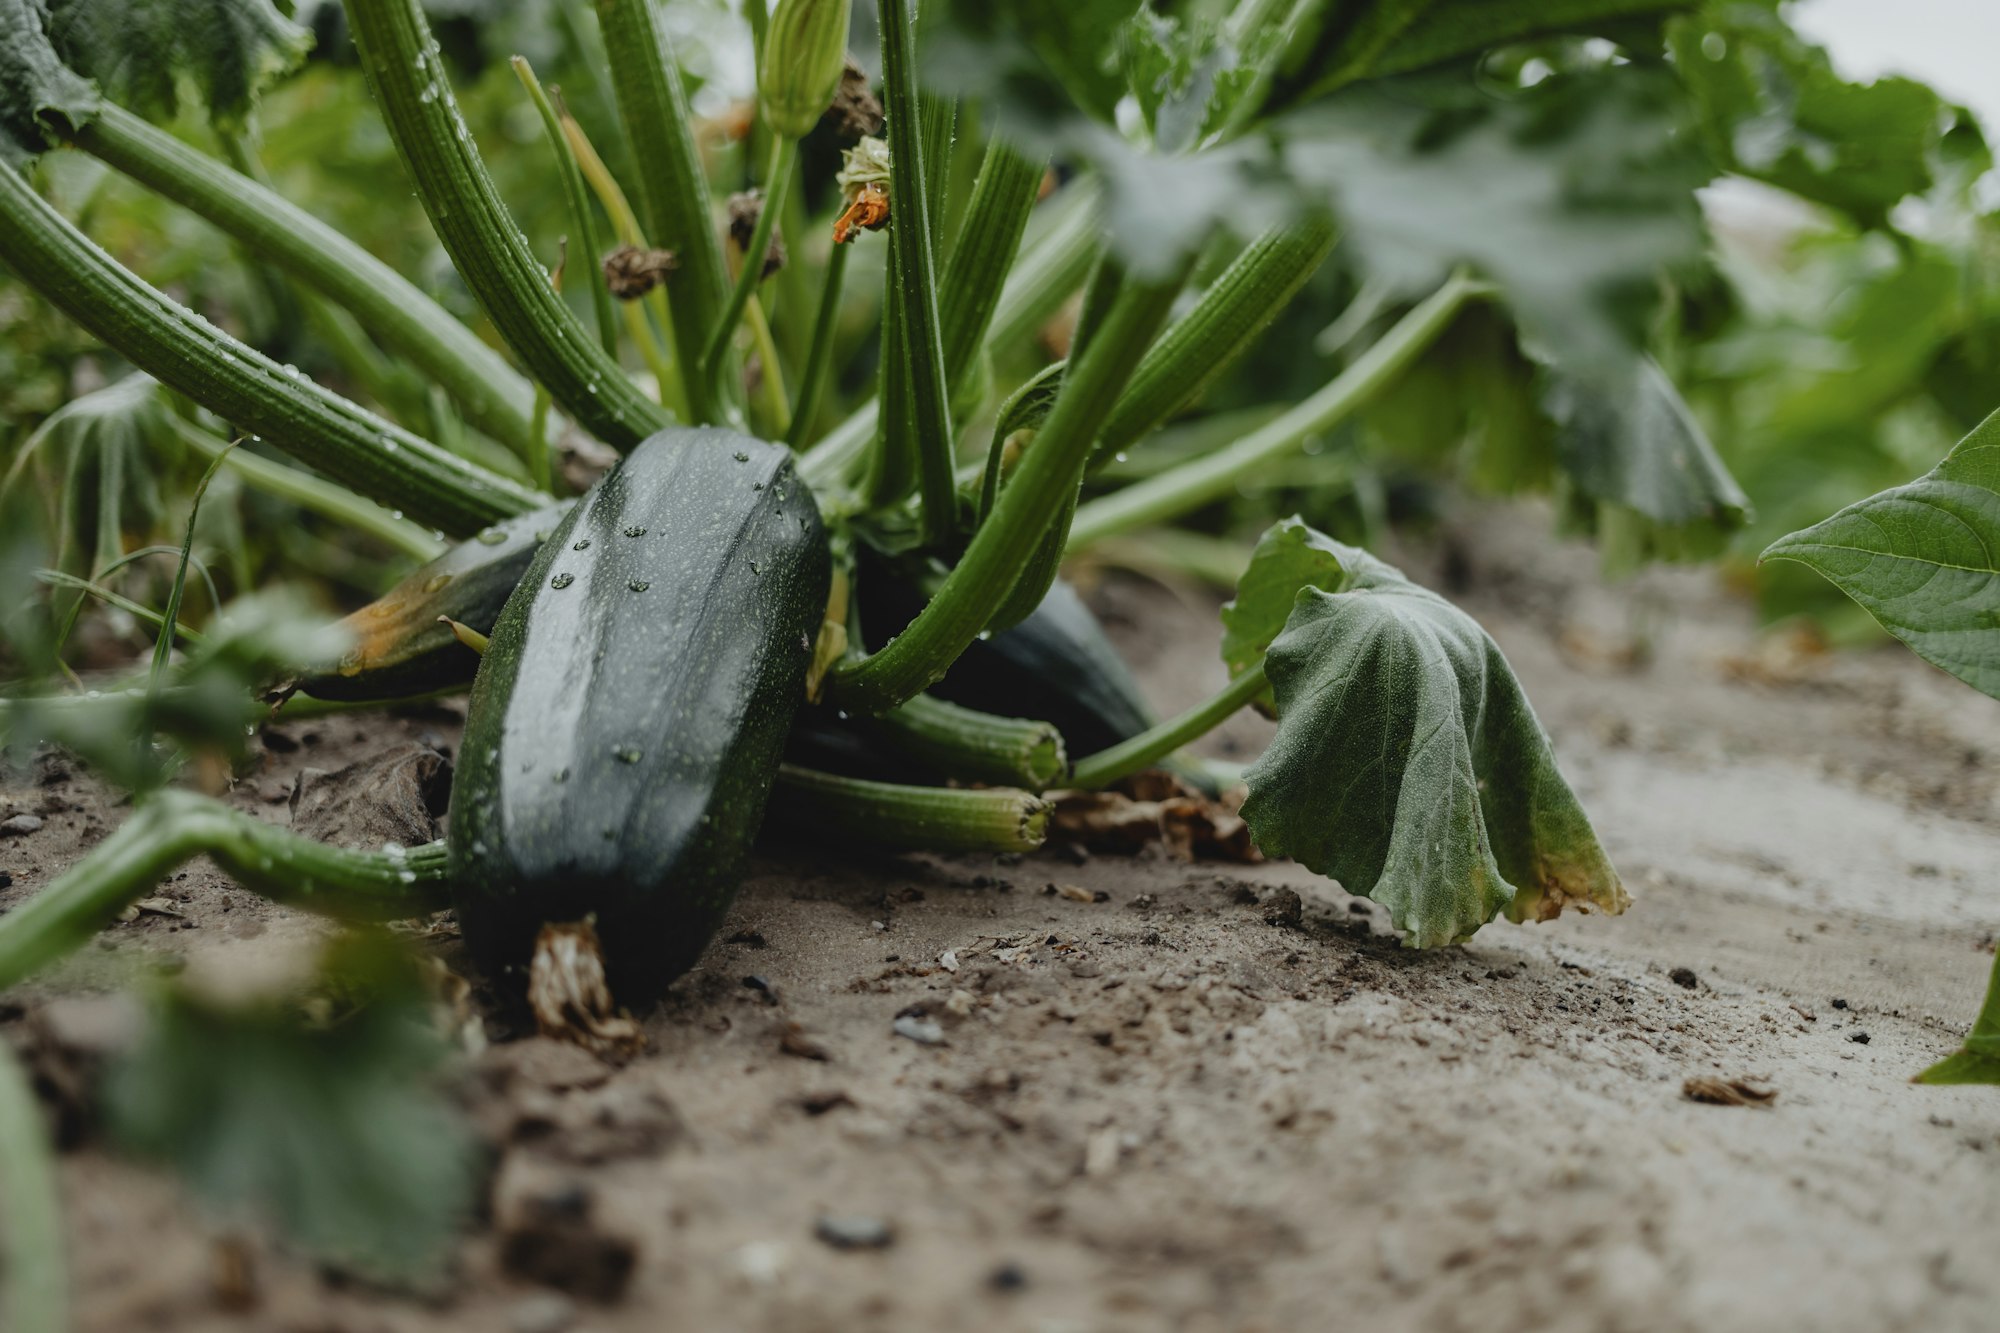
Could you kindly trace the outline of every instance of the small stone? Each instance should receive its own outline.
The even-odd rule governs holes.
[[[1871,1037],[1869,1033],[1865,1031],[1856,1031],[1849,1034],[1847,1039],[1852,1043],[1866,1045],[1870,1043]]]
[[[895,1235],[893,1227],[881,1219],[864,1215],[822,1215],[815,1222],[815,1236],[825,1244],[839,1250],[886,1249],[894,1243]]]
[[[1693,970],[1686,967],[1676,967],[1669,974],[1670,980],[1675,984],[1683,988],[1692,990],[1699,986],[1699,978]]]
[[[934,1019],[913,1015],[901,1015],[894,1020],[893,1032],[897,1035],[924,1045],[942,1045],[945,1039],[942,1027]]]
[[[1832,1009],[1841,1010],[1845,1010],[1849,1008],[1849,1004],[1847,1000],[1843,998],[1834,998],[1830,1001]]]
[[[0,836],[22,836],[36,832],[43,827],[44,821],[39,817],[27,814],[19,814],[0,822]]]
[[[1028,1286],[1028,1279],[1024,1270],[1017,1263],[1002,1263],[990,1273],[987,1279],[987,1285],[996,1292],[1009,1293],[1021,1291]]]
[[[561,1333],[570,1326],[576,1315],[575,1301],[559,1292],[545,1292],[532,1295],[516,1303],[509,1312],[509,1324],[514,1333]]]

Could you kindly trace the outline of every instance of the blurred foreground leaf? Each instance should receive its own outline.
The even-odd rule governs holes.
[[[311,1255],[378,1279],[416,1280],[435,1269],[470,1206],[475,1164],[471,1137],[438,1085],[445,1045],[429,1024],[423,990],[411,960],[379,941],[354,939],[334,947],[311,1002],[298,995],[228,1005],[178,988],[165,995],[141,1044],[113,1073],[106,1097],[115,1136],[128,1150],[171,1166],[209,1206],[232,1223],[269,1223]]]

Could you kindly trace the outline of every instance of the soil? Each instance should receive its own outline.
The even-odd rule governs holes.
[[[649,1049],[623,1068],[534,1037],[504,1008],[485,1012],[486,1052],[469,1058],[498,1153],[489,1200],[438,1288],[399,1296],[323,1274],[268,1238],[224,1234],[165,1178],[112,1156],[83,1126],[62,1161],[78,1326],[84,1329],[454,1330],[1302,1330],[1990,1329],[2000,1306],[2000,1097],[1991,1089],[1918,1089],[1909,1074],[1955,1048],[1992,962],[2000,840],[2000,710],[1895,648],[1829,657],[1795,634],[1759,634],[1751,611],[1710,573],[1662,570],[1607,586],[1586,549],[1552,543],[1540,510],[1484,507],[1401,554],[1483,620],[1515,664],[1636,902],[1627,916],[1486,929],[1469,946],[1424,953],[1399,948],[1380,913],[1300,869],[1045,851],[1018,861],[775,850],[761,859],[720,939],[644,1022]],[[217,975],[287,967],[324,927],[262,903],[198,863],[161,888],[172,909],[115,926],[57,979],[12,994],[5,1031],[89,1026],[88,996],[164,955]],[[1092,591],[1162,709],[1184,706],[1220,682],[1212,596],[1115,575]],[[299,774],[456,738],[451,712],[340,718],[271,728],[236,800],[281,823]],[[121,817],[88,778],[56,769],[0,793],[0,815],[39,814],[41,829],[0,843],[10,905],[36,890]],[[1219,752],[1254,755],[1264,723],[1245,717],[1214,739]],[[563,1127],[560,1151],[509,1135],[529,1115]]]

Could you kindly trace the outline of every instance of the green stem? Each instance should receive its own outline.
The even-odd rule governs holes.
[[[1002,789],[972,790],[910,786],[837,776],[789,764],[781,765],[772,799],[774,818],[766,822],[772,828],[801,827],[829,839],[867,842],[898,850],[1025,852],[1039,847],[1045,838],[1051,804],[1027,792]]]
[[[813,427],[830,370],[849,246],[836,243],[829,255],[812,335],[812,340],[802,377],[787,442],[796,451],[801,451]]]
[[[175,303],[119,265],[37,194],[18,170],[0,164],[0,262],[59,309],[138,367],[243,431],[264,439],[329,477],[365,495],[395,502],[421,522],[464,537],[497,520],[535,507],[542,501],[526,489],[484,471],[282,367]]]
[[[958,392],[971,371],[998,307],[1046,169],[1042,162],[1027,157],[997,137],[989,142],[971,193],[964,220],[944,273],[941,306],[945,375],[953,391]]]
[[[880,713],[907,700],[936,681],[1008,599],[1032,555],[1044,544],[1053,521],[1071,506],[1090,447],[1148,345],[1167,318],[1180,283],[1178,276],[1159,282],[1130,281],[1108,317],[1102,333],[1069,372],[1055,406],[958,563],[930,603],[905,630],[876,653],[837,672],[830,682],[843,707]]]
[[[1020,787],[1037,793],[1059,781],[1069,767],[1062,735],[1049,723],[990,715],[920,693],[897,709],[873,719],[872,726],[887,745],[956,780]]]
[[[2000,1084],[2000,959],[1996,959],[1982,1006],[1960,1050],[1916,1075],[1912,1082],[1933,1085]]]
[[[1042,326],[1084,279],[1095,253],[1097,189],[1090,182],[1069,185],[1048,209],[1050,218],[1040,234],[1025,241],[1002,289],[986,332],[985,346],[996,351],[1012,349]],[[801,460],[800,473],[816,491],[828,492],[850,475],[874,439],[879,420],[879,401],[867,401],[814,444]],[[948,287],[939,303],[949,318],[964,296]]]
[[[226,452],[228,442],[177,416],[169,417],[180,440],[211,458],[225,457],[228,469],[262,492],[288,501],[355,531],[372,536],[421,562],[436,559],[446,548],[429,530],[315,475],[239,449]]]
[[[506,361],[416,286],[340,232],[250,178],[205,155],[119,107],[105,103],[92,121],[69,134],[70,143],[206,220],[251,251],[360,318],[370,332],[448,390],[472,424],[518,451],[525,444],[531,388]]]
[[[692,131],[691,118],[676,65],[654,0],[596,0],[619,113],[635,160],[642,166],[637,177],[647,233],[655,244],[674,251],[679,259],[670,304],[676,359],[681,367],[694,423],[722,421],[722,404],[714,401],[707,381],[695,369],[711,330],[718,326],[729,289],[719,238],[712,218],[709,187]]]
[[[163,615],[96,582],[56,569],[45,568],[34,571],[34,577],[39,581],[52,586],[65,588],[94,597],[108,605],[115,607],[156,628],[163,628],[168,622]],[[176,636],[191,646],[200,644],[203,636],[188,626],[177,622],[174,627]],[[67,626],[62,638],[67,640]],[[74,622],[75,616],[73,612],[69,619]]]
[[[583,260],[601,347],[615,362],[619,353],[617,319],[610,293],[598,266],[604,253],[597,234],[595,217],[576,158],[547,94],[526,58],[515,54],[509,62],[541,118],[549,144],[556,157],[571,222]]]
[[[796,141],[774,131],[771,136],[771,152],[765,173],[762,204],[736,279],[718,320],[703,349],[699,373],[721,397],[721,376],[730,359],[731,345],[747,304],[763,279],[764,264],[797,150]]]
[[[1100,191],[1094,182],[1084,181],[1067,186],[1053,202],[1042,207],[1051,214],[1044,230],[1024,243],[1018,261],[1009,273],[987,333],[986,344],[997,350],[1012,349],[1030,340],[1084,281],[1098,253]]]
[[[927,172],[925,126],[917,95],[915,17],[911,0],[884,0],[878,7],[886,124],[891,160],[891,242],[887,300],[895,304],[900,330],[898,367],[901,392],[891,393],[885,378],[882,420],[885,452],[915,461],[921,501],[921,534],[926,546],[944,547],[956,528],[952,419],[938,312],[932,182]],[[945,121],[953,108],[941,102],[932,120]]]
[[[1078,789],[1102,788],[1158,763],[1183,745],[1207,733],[1264,692],[1268,683],[1261,661],[1213,697],[1179,715],[1107,749],[1077,761],[1070,782]]]
[[[392,920],[425,914],[445,906],[445,854],[441,842],[399,853],[353,851],[315,842],[193,793],[171,789],[150,794],[121,826],[35,895],[0,917],[0,992],[72,953],[180,864],[204,853],[246,888],[276,902],[351,920]]]
[[[551,290],[547,274],[499,196],[460,113],[442,58],[417,0],[348,0],[346,12],[362,63],[391,136],[442,245],[506,343],[571,418],[615,448],[628,451],[642,439],[673,422],[663,408],[643,394],[612,357],[591,340],[569,307]]]
[[[545,492],[553,492],[553,471],[550,451],[546,437],[551,401],[546,390],[538,385],[536,388],[531,419],[535,446],[531,450],[528,461],[531,475],[537,487]]]
[[[637,218],[623,192],[582,129],[562,104],[558,88],[555,97],[561,127],[583,174],[610,219],[621,243],[640,249],[647,248],[647,240]],[[658,381],[660,402],[683,421],[692,421],[682,366],[668,354],[647,315],[636,303],[621,302],[627,331]],[[644,305],[652,311],[660,329],[672,337],[673,324],[664,286],[657,286],[644,297]]]
[[[1091,469],[1100,468],[1190,403],[1243,355],[1281,312],[1330,253],[1337,235],[1330,220],[1320,218],[1272,228],[1251,244],[1205,291],[1192,309],[1168,328],[1147,355],[1111,416],[1093,454]]]
[[[0,1038],[0,1241],[4,1241],[4,1263],[0,1263],[0,1284],[6,1288],[0,1323],[15,1333],[64,1333],[68,1328],[68,1276],[58,1182],[48,1126],[30,1082],[7,1041]]]
[[[1239,481],[1333,427],[1387,386],[1440,336],[1478,285],[1460,273],[1411,311],[1325,387],[1279,417],[1226,448],[1184,464],[1078,507],[1067,549],[1073,553],[1101,538],[1172,520],[1232,493]]]

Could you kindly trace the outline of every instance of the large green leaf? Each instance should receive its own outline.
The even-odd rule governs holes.
[[[265,85],[299,68],[312,44],[312,33],[291,20],[269,0],[48,0],[48,34],[63,59],[76,71],[95,80],[113,101],[154,119],[169,119],[178,112],[183,86],[193,93],[215,123],[229,129],[241,126]]]
[[[1701,127],[1716,158],[1739,172],[1846,212],[1866,225],[1880,226],[1899,199],[1930,187],[1934,157],[1946,122],[1942,100],[1930,88],[1906,78],[1885,78],[1864,86],[1841,80],[1824,51],[1800,39],[1769,3],[1738,0],[1675,25],[1671,42],[1682,77],[1694,95]]]
[[[106,1095],[115,1136],[125,1148],[172,1165],[206,1202],[234,1223],[273,1223],[306,1251],[375,1278],[422,1277],[436,1265],[471,1203],[475,1164],[470,1135],[437,1084],[444,1043],[429,1029],[425,1001],[412,963],[382,945],[352,942],[336,950],[317,1000],[332,1016],[309,1022],[296,995],[231,1006],[181,991],[168,994],[139,1048],[114,1073]]]
[[[1779,539],[1764,552],[1764,558],[1801,561],[1830,580],[1919,656],[1992,697],[2000,698],[2000,411],[1967,435],[1932,472],[1913,482],[1858,501],[1814,526]]]
[[[1260,848],[1290,857],[1389,907],[1395,926],[1420,948],[1462,940],[1499,914],[1514,920],[1551,919],[1569,905],[1621,912],[1629,900],[1578,802],[1558,770],[1549,742],[1498,647],[1467,614],[1367,554],[1315,534],[1274,532],[1259,548],[1260,558],[1283,561],[1314,581],[1296,588],[1284,629],[1272,644],[1265,665],[1274,688],[1280,726],[1266,754],[1245,774],[1250,792],[1242,811]],[[1286,580],[1262,574],[1245,582],[1255,595],[1254,609],[1239,595],[1239,621],[1266,624],[1282,600]],[[1338,579],[1327,578],[1329,554],[1340,568]]]
[[[1506,44],[1559,35],[1593,35],[1629,40],[1636,31],[1656,35],[1665,18],[1697,8],[1700,0],[1377,0],[1375,4],[1326,6],[1328,19],[1311,45],[1295,40],[1272,96],[1275,102],[1289,103],[1322,95],[1359,80],[1412,72],[1444,64]]]
[[[0,0],[0,164],[17,168],[57,143],[61,126],[83,124],[95,115],[99,101],[96,90],[62,63],[44,35],[47,16],[44,0]]]
[[[1369,83],[1285,119],[1283,155],[1289,179],[1330,203],[1370,271],[1405,289],[1428,287],[1453,264],[1467,263],[1502,287],[1525,332],[1567,370],[1612,382],[1629,375],[1647,321],[1657,304],[1660,275],[1699,264],[1705,242],[1692,191],[1710,173],[1675,135],[1677,87],[1662,71],[1623,66],[1554,78],[1503,101],[1481,94],[1459,75]]]

